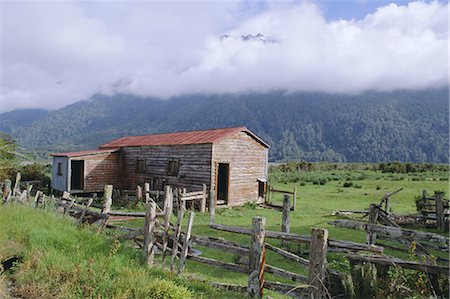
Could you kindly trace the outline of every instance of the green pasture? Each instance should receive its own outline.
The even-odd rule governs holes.
[[[149,269],[145,267],[140,250],[133,248],[133,242],[117,243],[118,230],[107,230],[105,234],[98,234],[90,228],[79,229],[68,218],[56,216],[52,212],[17,206],[0,206],[0,260],[12,255],[21,255],[24,261],[14,272],[6,275],[13,278],[19,294],[40,297],[74,298],[83,296],[121,298],[147,296],[154,293],[163,298],[191,297],[202,298],[233,298],[241,295],[212,288],[199,280],[247,285],[247,275],[234,272],[188,260],[185,273],[180,277],[167,271],[168,261],[163,264],[159,255],[156,259],[156,267]],[[298,196],[296,210],[291,212],[291,233],[309,235],[312,227],[319,227],[329,229],[329,238],[365,243],[365,232],[332,227],[328,222],[337,218],[330,213],[335,210],[364,210],[372,203],[379,203],[384,194],[403,188],[401,192],[391,197],[391,212],[397,214],[416,214],[415,199],[426,189],[431,194],[436,190],[446,192],[444,197],[448,199],[448,172],[442,171],[419,173],[395,174],[369,170],[323,170],[302,172],[294,171],[284,172],[276,168],[270,171],[270,181],[276,189],[291,191],[296,187]],[[252,217],[259,216],[266,218],[266,230],[281,231],[281,212],[273,209],[262,208],[253,204],[235,208],[221,208],[216,211],[216,223],[251,228]],[[192,234],[219,237],[247,245],[251,242],[249,236],[217,231],[209,228],[209,215],[196,213]],[[307,274],[306,268],[283,258],[268,250],[266,263],[299,274]],[[243,258],[223,251],[202,247],[194,247],[201,251],[202,256],[235,263]],[[328,260],[330,267],[340,271],[348,271],[348,267],[342,254],[329,253]],[[308,245],[289,243],[290,250],[307,258]],[[118,221],[119,225],[131,227],[143,227],[143,218],[138,220]],[[270,196],[271,203],[281,204],[283,194],[275,193]],[[293,283],[270,274],[265,274],[266,280]],[[387,254],[407,259],[407,254],[386,249]],[[268,296],[279,299],[283,295],[267,291]],[[277,246],[281,246],[281,242],[277,240],[265,240]],[[434,251],[433,254],[444,257],[449,255]],[[187,222],[186,215],[183,224]]]

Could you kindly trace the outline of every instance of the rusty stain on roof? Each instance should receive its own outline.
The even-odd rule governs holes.
[[[171,145],[205,144],[217,142],[227,137],[235,134],[239,132],[244,131],[264,146],[269,147],[266,143],[245,127],[235,127],[233,128],[227,128],[208,130],[183,132],[179,132],[136,136],[123,137],[104,144],[99,147],[101,149],[125,147],[146,146]]]
[[[111,153],[115,152],[119,150],[118,148],[114,148],[110,149],[106,149],[90,150],[71,152],[59,153],[51,154],[51,156],[62,157],[78,157],[82,156],[95,155],[107,153]]]

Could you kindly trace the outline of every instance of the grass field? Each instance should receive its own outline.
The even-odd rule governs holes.
[[[230,298],[240,296],[233,293],[223,293],[188,277],[194,276],[208,281],[234,283],[246,285],[248,276],[187,260],[186,275],[181,277],[175,276],[157,267],[153,269],[144,269],[140,252],[123,244],[114,243],[116,231],[107,231],[107,239],[88,229],[78,229],[67,219],[58,219],[45,212],[37,214],[22,207],[0,207],[0,260],[6,256],[19,254],[24,257],[24,262],[13,275],[19,294],[38,296],[43,294],[60,298],[81,297],[89,294],[93,297],[140,297],[156,290],[177,290],[181,297]],[[391,198],[391,212],[398,214],[416,213],[415,199],[424,189],[430,191],[441,190],[448,198],[448,171],[402,174],[382,173],[378,171],[337,170],[298,172],[283,172],[278,169],[271,169],[270,180],[277,189],[291,190],[296,186],[298,191],[297,211],[291,213],[291,232],[309,235],[312,227],[328,228],[330,239],[339,239],[365,243],[365,233],[357,231],[332,227],[327,222],[338,218],[330,215],[336,209],[355,210],[367,209],[370,203],[378,203],[384,194],[402,188],[403,190]],[[248,204],[242,207],[217,209],[216,223],[250,228],[253,216],[266,217],[266,230],[281,231],[281,212]],[[196,213],[193,234],[221,237],[243,244],[249,245],[249,236],[216,231],[209,228],[209,215]],[[303,274],[307,273],[306,269],[267,250],[267,263],[284,269]],[[203,256],[236,263],[240,257],[217,250],[199,247]],[[345,270],[341,262],[345,259],[339,254],[328,254],[329,265],[340,270]],[[132,227],[143,227],[143,220],[120,221],[120,225]],[[301,254],[308,248],[292,243],[291,250]],[[266,280],[288,282],[270,274],[266,274]],[[270,197],[274,203],[281,204],[281,194]],[[386,253],[406,258],[406,254],[387,250]],[[266,240],[275,245],[280,246],[280,240]],[[280,298],[279,294],[267,291],[271,297]],[[448,254],[432,252],[437,255],[448,256]],[[162,263],[157,256],[157,265]]]

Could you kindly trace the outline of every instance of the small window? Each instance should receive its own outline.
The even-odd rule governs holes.
[[[167,175],[172,176],[178,176],[179,170],[179,160],[169,160],[168,162],[167,171]]]
[[[62,176],[62,164],[60,161],[57,166],[57,174],[58,176]]]
[[[143,158],[139,158],[137,159],[136,168],[136,172],[139,173],[145,173],[146,168],[145,165],[145,159]]]

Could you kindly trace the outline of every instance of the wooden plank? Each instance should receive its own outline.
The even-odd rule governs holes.
[[[231,242],[222,242],[218,240],[215,240],[212,238],[197,236],[196,236],[192,238],[194,243],[198,245],[230,252],[241,255],[249,255],[250,251],[250,249],[242,246],[238,244]]]
[[[265,267],[265,272],[273,274],[293,281],[305,283],[308,283],[308,277],[307,277],[303,275],[292,272],[278,268],[277,267],[266,264]]]
[[[369,251],[381,253],[385,250],[380,246],[363,244],[349,241],[338,240],[328,239],[328,244],[330,247],[334,247],[356,251]],[[265,231],[265,238],[272,238],[297,242],[304,243],[310,243],[311,237],[307,236],[289,233],[278,232],[270,231]],[[252,234],[251,230],[246,228],[231,226],[223,225],[214,223],[210,223],[209,227],[213,229],[230,232],[248,235]]]
[[[152,266],[154,262],[154,257],[155,243],[156,239],[154,233],[155,228],[156,224],[156,204],[153,202],[149,202],[147,205],[147,209],[146,214],[144,230],[144,253],[147,261],[147,265]]]
[[[293,211],[296,211],[297,203],[297,187],[294,187],[293,198]]]
[[[77,221],[78,225],[79,224],[83,223],[83,221],[87,212],[88,212],[89,208],[91,205],[93,201],[93,200],[94,199],[90,198],[85,207],[85,208],[82,213],[80,217]]]
[[[11,187],[12,183],[11,180],[7,179],[4,180],[3,191],[3,200],[5,203],[7,198],[8,196],[8,195],[11,191]]]
[[[210,189],[209,200],[209,207],[210,219],[210,223],[214,223],[215,221],[215,210],[216,206],[215,197],[215,191],[212,189]]]
[[[445,230],[444,209],[443,202],[443,195],[441,192],[437,192],[435,193],[436,213],[436,221],[438,230],[443,231]]]
[[[175,261],[178,254],[178,245],[181,234],[181,225],[183,217],[183,210],[180,206],[178,210],[177,221],[175,227],[175,231],[173,240],[172,255],[171,260],[170,271],[173,271],[175,265]]]
[[[189,244],[191,236],[192,229],[194,218],[194,212],[189,212],[189,216],[187,226],[187,228],[184,240],[183,248],[180,257],[178,273],[179,274],[184,271],[185,265],[185,261],[187,257],[188,253]]]
[[[16,178],[13,190],[12,192],[13,196],[20,195],[21,195],[20,190],[21,173],[19,171],[16,175]]]
[[[271,189],[272,192],[282,193],[285,194],[294,195],[294,192],[293,191],[289,191],[276,189]]]
[[[289,233],[290,231],[290,214],[289,216],[290,210],[290,196],[285,194],[283,200],[282,222],[281,229],[282,232]]]
[[[265,258],[265,248],[264,244],[265,238],[265,218],[261,217],[253,217],[252,222],[252,236],[250,250],[249,268],[249,272],[247,293],[251,298],[262,298],[264,291],[264,280]]]
[[[444,266],[433,265],[425,263],[421,263],[413,261],[407,261],[387,256],[380,256],[376,255],[370,256],[364,255],[366,256],[351,254],[345,255],[350,261],[361,262],[368,262],[382,265],[391,266],[396,266],[401,267],[407,269],[412,269],[420,271],[427,273],[437,273],[435,274],[444,273],[448,273],[448,267]]]
[[[311,298],[321,298],[326,297],[326,259],[328,234],[328,230],[319,228],[314,228],[313,227],[311,237],[309,263],[309,274],[308,279],[309,285],[315,287],[311,289]]]
[[[369,217],[368,222],[371,224],[377,224],[378,218],[379,216],[378,209],[377,209],[375,204],[370,204],[368,212],[369,212]],[[376,240],[376,233],[372,231],[367,231],[367,238],[366,236],[367,242],[370,246],[371,245],[375,244]]]
[[[370,230],[380,234],[384,234],[391,239],[396,240],[402,237],[410,239],[410,241],[414,241],[429,242],[435,244],[439,246],[444,250],[448,251],[448,247],[450,244],[449,238],[435,233],[406,229],[388,226],[375,225],[362,222],[353,221],[347,220],[335,220],[328,223],[338,227],[342,227],[346,228],[363,230],[367,231]]]
[[[170,219],[172,215],[173,207],[173,199],[172,188],[168,185],[165,186],[164,209],[165,214],[164,217],[164,230],[162,247],[163,253],[162,261],[164,262],[166,254],[166,252],[168,244],[169,237]]]
[[[202,197],[201,201],[200,210],[201,213],[205,213],[206,212],[206,208],[207,192],[207,188],[206,184],[203,184]]]
[[[279,254],[288,259],[299,263],[305,266],[308,266],[310,261],[299,256],[280,248],[275,246],[268,243],[265,244],[267,250],[268,249],[271,250]]]
[[[248,267],[245,267],[245,266],[232,263],[229,263],[213,259],[198,256],[192,255],[188,255],[187,258],[194,261],[213,266],[221,267],[222,268],[233,271],[243,273],[248,273]]]

